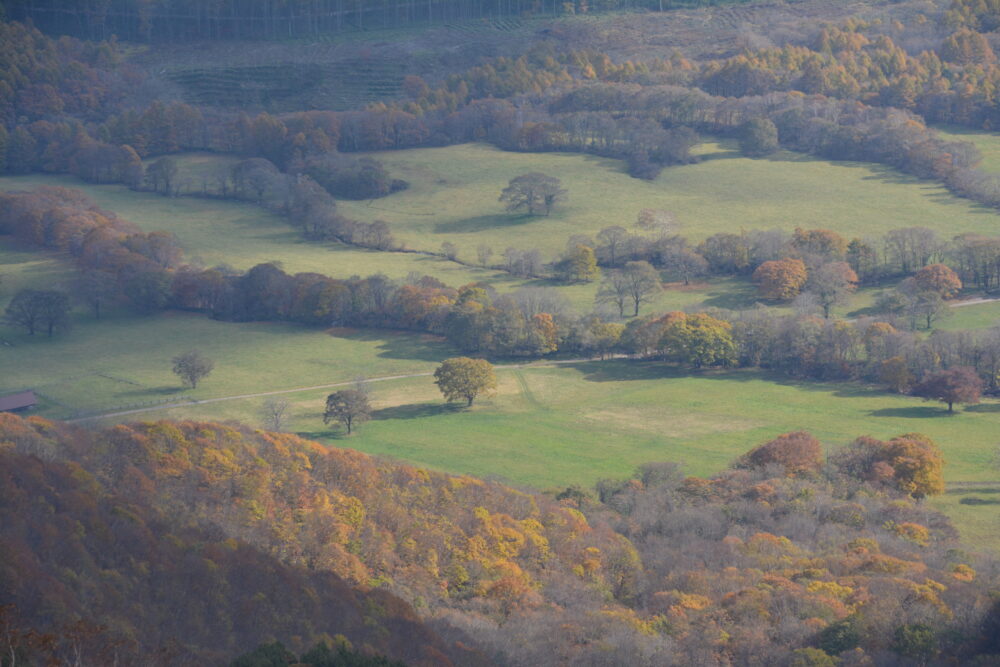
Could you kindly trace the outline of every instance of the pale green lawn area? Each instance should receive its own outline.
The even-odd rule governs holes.
[[[71,284],[75,272],[67,258],[58,253],[45,252],[16,243],[8,237],[0,236],[0,305],[5,306],[10,297],[19,290],[27,288],[44,289],[65,288]]]
[[[785,151],[767,159],[753,160],[741,156],[730,141],[704,143],[697,151],[705,158],[699,164],[666,168],[654,182],[628,177],[621,161],[577,154],[507,152],[482,144],[372,153],[396,177],[409,181],[410,189],[370,202],[341,202],[341,210],[350,217],[367,221],[382,219],[390,223],[396,235],[413,248],[437,250],[445,240],[458,245],[462,259],[474,258],[478,244],[490,245],[498,254],[508,247],[540,249],[548,260],[560,253],[571,234],[594,234],[610,224],[631,227],[642,208],[671,210],[680,223],[679,232],[695,241],[716,233],[755,229],[830,228],[849,238],[876,236],[895,228],[923,225],[933,228],[948,236],[967,231],[987,234],[1000,232],[1000,217],[994,210],[951,195],[940,184],[911,177],[887,167],[868,163],[832,162]],[[535,170],[560,178],[569,198],[547,217],[505,213],[497,198],[512,177]]]
[[[496,397],[482,399],[470,410],[444,404],[431,377],[372,383],[375,418],[350,437],[321,421],[325,390],[286,395],[291,404],[291,430],[339,446],[393,457],[432,468],[487,477],[547,490],[557,490],[576,483],[588,488],[600,478],[625,478],[642,462],[683,461],[688,474],[710,475],[726,467],[740,454],[780,433],[804,429],[819,437],[830,452],[863,434],[884,438],[908,432],[926,433],[938,443],[947,458],[946,477],[950,482],[995,482],[1000,489],[1000,472],[988,465],[1000,440],[1000,403],[991,400],[949,416],[943,406],[857,384],[802,382],[755,371],[682,373],[661,364],[614,361],[497,371],[501,386]],[[993,507],[960,505],[963,494],[953,493],[931,502],[954,517],[974,547],[1000,548],[1000,523]],[[259,410],[263,398],[153,412],[142,418],[236,419],[260,425]]]
[[[934,329],[955,330],[980,329],[987,328],[1000,324],[1000,302],[971,305],[952,308],[950,316],[941,319],[934,323]]]
[[[0,326],[0,338],[9,344],[0,346],[0,394],[34,387],[46,399],[41,414],[55,418],[67,418],[79,413],[104,412],[135,407],[142,403],[173,401],[183,397],[200,399],[350,381],[358,375],[394,375],[433,370],[441,360],[455,354],[451,347],[430,336],[390,332],[339,330],[326,331],[281,323],[224,323],[197,314],[172,312],[154,316],[136,316],[115,312],[99,321],[78,312],[73,330],[50,339],[44,336],[30,337],[18,330]],[[171,371],[171,357],[195,348],[215,361],[215,371],[194,390],[185,390]]]
[[[954,141],[964,141],[974,144],[982,154],[983,159],[979,167],[985,171],[994,172],[1000,172],[1000,134],[951,125],[939,125],[934,127],[942,139]]]

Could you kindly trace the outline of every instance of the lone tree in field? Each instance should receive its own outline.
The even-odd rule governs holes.
[[[274,397],[270,397],[263,402],[260,411],[260,416],[266,428],[272,431],[282,431],[287,423],[290,404],[288,400]]]
[[[467,400],[467,406],[471,406],[475,398],[481,394],[489,395],[496,391],[497,382],[493,367],[488,361],[480,359],[472,359],[467,357],[447,358],[434,373],[435,381],[446,400],[451,401],[462,399]]]
[[[953,403],[970,404],[979,403],[983,384],[975,370],[968,367],[959,367],[929,374],[923,381],[914,388],[913,394],[929,400],[936,400],[948,404],[948,412],[953,413]]]
[[[335,420],[341,422],[346,428],[350,436],[354,425],[367,421],[371,418],[372,409],[366,392],[356,389],[345,389],[328,395],[324,415],[324,423],[328,424]]]
[[[173,365],[173,373],[182,379],[182,381],[193,389],[197,387],[197,384],[211,373],[214,368],[214,362],[197,351],[192,350],[177,356],[172,359]]]
[[[567,192],[561,187],[561,183],[558,178],[535,172],[515,177],[501,193],[499,201],[506,204],[506,211],[511,212],[516,212],[525,208],[530,215],[535,215],[542,211],[547,216],[557,202],[565,200]]]

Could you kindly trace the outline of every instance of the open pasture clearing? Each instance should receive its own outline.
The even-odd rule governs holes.
[[[961,232],[1000,233],[1000,213],[950,194],[943,186],[870,163],[832,162],[784,151],[766,159],[754,160],[740,156],[733,141],[703,143],[697,150],[704,160],[697,164],[666,168],[654,182],[631,178],[625,173],[622,161],[578,154],[505,152],[483,144],[372,153],[396,177],[409,181],[411,188],[371,202],[340,202],[345,215],[364,221],[387,220],[397,236],[411,247],[436,251],[445,240],[457,244],[462,259],[473,260],[478,244],[490,245],[498,255],[506,248],[539,249],[548,260],[560,254],[573,234],[593,235],[607,225],[633,226],[641,208],[670,210],[679,222],[678,233],[696,241],[716,233],[755,229],[829,228],[849,238],[876,236],[899,227],[928,226],[947,238]],[[560,178],[569,195],[567,201],[556,205],[549,217],[506,213],[497,198],[512,177],[536,171]]]
[[[351,381],[359,375],[390,375],[432,371],[440,360],[456,353],[435,337],[405,333],[341,330],[325,331],[284,323],[223,323],[196,314],[171,312],[159,315],[142,317],[116,313],[97,321],[80,313],[75,319],[76,326],[71,332],[49,339],[42,335],[33,337],[0,325],[0,337],[10,344],[0,346],[0,394],[31,388],[37,389],[44,400],[40,414],[54,418],[69,418],[83,414],[114,411],[190,399],[201,399]],[[194,348],[215,361],[215,371],[194,390],[187,390],[171,371],[173,357]]]
[[[1000,548],[996,511],[989,505],[960,504],[960,500],[1000,487],[1000,472],[990,466],[1000,434],[1000,404],[991,400],[949,416],[943,406],[857,384],[792,381],[783,377],[755,371],[685,373],[655,362],[597,361],[564,365],[498,370],[499,390],[495,397],[481,399],[469,410],[444,403],[430,376],[372,383],[374,418],[350,438],[321,422],[324,399],[329,390],[284,395],[291,405],[289,430],[339,446],[397,458],[433,468],[494,478],[543,489],[559,490],[575,483],[589,489],[598,479],[627,477],[642,462],[682,461],[688,474],[711,476],[752,447],[787,431],[808,430],[822,440],[830,452],[863,434],[886,438],[909,432],[926,433],[938,443],[947,459],[946,479],[956,483],[951,492],[930,503],[953,516],[973,546]],[[258,411],[263,399],[248,399],[144,414],[141,419],[169,418],[234,419],[260,425]]]

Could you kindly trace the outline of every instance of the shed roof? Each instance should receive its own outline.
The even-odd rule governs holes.
[[[31,407],[37,404],[37,399],[33,391],[28,390],[23,392],[0,397],[0,411],[8,411]]]

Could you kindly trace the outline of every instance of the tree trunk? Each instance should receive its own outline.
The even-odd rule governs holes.
[[[948,411],[949,413],[953,413],[953,403],[952,401],[948,401]]]
[[[467,407],[471,407],[473,405],[474,397],[475,396],[467,396]]]

